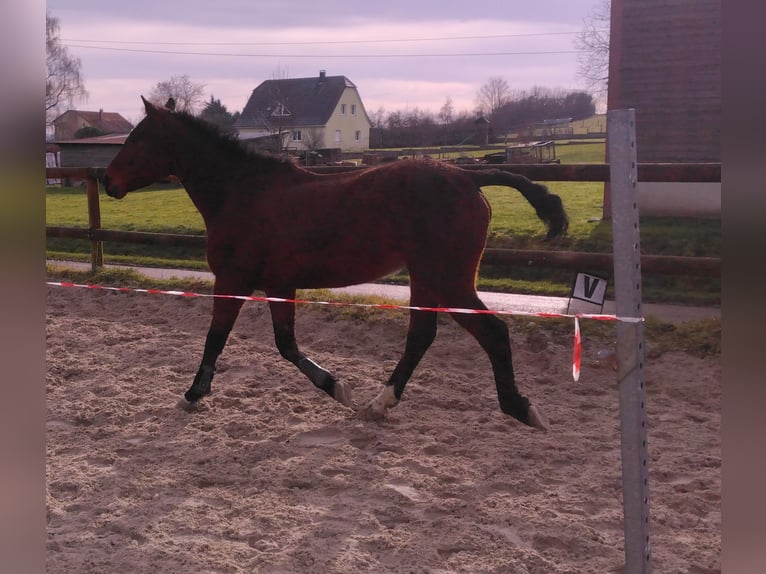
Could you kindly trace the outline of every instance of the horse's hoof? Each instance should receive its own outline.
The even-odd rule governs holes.
[[[550,427],[549,423],[542,413],[538,411],[534,405],[529,405],[528,410],[528,425],[530,426],[547,432]]]
[[[375,422],[382,422],[386,417],[386,411],[380,411],[375,409],[372,403],[365,408],[359,412],[359,417],[363,420]]]
[[[187,412],[193,412],[199,409],[200,402],[196,401],[192,402],[188,401],[185,397],[181,397],[178,401],[176,407]]]
[[[351,390],[348,386],[341,382],[335,381],[334,384],[333,394],[333,398],[337,401],[346,406],[351,406]]]
[[[211,394],[210,387],[204,388],[200,388],[200,385],[194,384],[184,393],[184,398],[187,402],[191,403],[195,403],[204,397]]]
[[[525,425],[545,431],[549,431],[549,423],[543,414],[523,396],[517,394],[511,397],[503,396],[500,397],[500,407],[503,413],[511,416]]]

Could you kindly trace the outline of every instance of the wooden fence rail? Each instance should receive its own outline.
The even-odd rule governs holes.
[[[46,178],[73,178],[85,180],[88,198],[89,228],[46,227],[46,237],[85,239],[91,241],[91,260],[94,270],[103,266],[103,241],[156,245],[204,247],[206,243],[205,235],[191,235],[124,231],[101,229],[98,181],[103,178],[105,168],[70,168],[46,168]],[[505,264],[577,270],[613,270],[613,257],[611,253],[595,253],[537,250],[497,249],[487,248],[482,261],[488,264]],[[609,164],[498,164],[491,167],[519,173],[537,181],[590,181],[605,182],[609,180]],[[721,165],[717,163],[704,164],[637,164],[639,181],[656,182],[721,182]],[[641,255],[641,271],[650,274],[720,277],[721,258]],[[364,169],[350,166],[318,166],[310,169],[318,173],[334,173]],[[481,165],[463,167],[469,169],[479,169],[488,167]]]
[[[477,170],[495,168],[520,174],[536,181],[577,181],[608,182],[610,178],[609,164],[467,164],[459,167],[470,170]],[[654,163],[652,164],[637,164],[639,182],[684,182],[693,183],[721,181],[721,163]],[[308,169],[317,173],[337,173],[362,169],[364,167],[344,166],[317,166]]]

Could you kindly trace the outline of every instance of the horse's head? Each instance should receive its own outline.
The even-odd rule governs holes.
[[[146,116],[133,130],[127,138],[120,151],[109,164],[103,181],[106,192],[109,196],[120,199],[129,192],[149,185],[172,174],[172,164],[169,154],[169,143],[172,137],[171,123],[174,115],[170,109],[164,110],[156,107],[142,96],[146,111]]]

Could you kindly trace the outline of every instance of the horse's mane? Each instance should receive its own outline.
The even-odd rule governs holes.
[[[249,149],[244,146],[235,132],[226,131],[218,126],[186,112],[173,112],[173,115],[179,119],[186,125],[199,134],[201,138],[220,148],[231,158],[237,158],[257,162],[262,169],[270,171],[284,167],[295,168],[294,164],[286,159],[271,155],[265,152]]]

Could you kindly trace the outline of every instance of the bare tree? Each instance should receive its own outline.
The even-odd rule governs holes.
[[[324,128],[318,127],[312,127],[303,131],[302,136],[302,142],[306,149],[313,151],[319,149],[321,149],[324,143]]]
[[[388,113],[386,120],[386,128],[391,129],[399,128],[405,125],[404,116],[402,110],[395,110],[395,111]]]
[[[405,109],[403,116],[404,125],[410,127],[420,127],[426,125],[433,125],[435,122],[433,114],[427,110],[423,110],[416,106],[412,109]]]
[[[448,95],[444,104],[440,109],[438,116],[441,123],[446,125],[452,122],[454,115],[454,106],[452,98]]]
[[[61,45],[59,34],[60,27],[58,18],[46,13],[46,124],[50,125],[59,114],[63,105],[68,104],[71,108],[76,101],[87,100],[88,93],[84,87],[83,78],[80,72],[81,63],[80,59],[69,55],[67,48]]]
[[[172,76],[170,80],[157,83],[150,93],[148,99],[152,102],[162,107],[169,98],[175,99],[175,109],[178,111],[196,114],[203,104],[203,97],[205,84],[193,82],[188,75]]]
[[[491,119],[495,112],[510,100],[511,91],[506,80],[499,76],[489,77],[489,80],[479,90],[476,97],[477,107],[482,114],[487,115]]]
[[[585,20],[583,29],[574,41],[575,47],[579,52],[577,57],[578,63],[578,76],[584,80],[588,89],[600,100],[606,97],[608,84],[610,28],[610,0],[598,0],[598,4],[592,9],[589,15]]]
[[[370,114],[370,118],[372,126],[376,128],[380,128],[384,127],[386,114],[385,107],[381,105],[375,111]]]
[[[294,103],[283,93],[277,82],[272,82],[269,92],[269,96],[271,100],[270,106],[260,113],[263,123],[272,134],[280,134],[292,128],[297,111],[293,107]]]
[[[289,79],[290,75],[289,74],[289,69],[286,67],[280,64],[272,71],[271,75],[271,79],[276,80]]]

